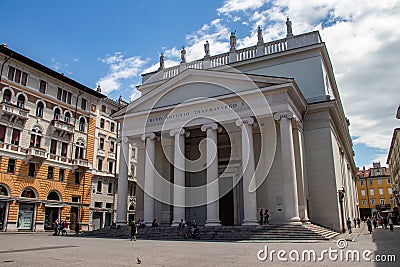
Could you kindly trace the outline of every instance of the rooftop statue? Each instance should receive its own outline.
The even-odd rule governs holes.
[[[230,39],[230,50],[231,52],[236,50],[236,39],[235,32],[231,32]]]
[[[286,22],[287,30],[287,37],[291,37],[293,36],[292,29],[292,23],[289,19],[288,17]]]
[[[160,58],[160,63],[159,61],[160,65],[158,70],[161,70],[165,68],[164,63],[164,57],[163,53],[161,53]]]
[[[208,39],[204,45],[205,57],[209,57],[210,55],[210,53],[209,44]]]
[[[265,42],[263,40],[263,35],[262,30],[260,26],[258,26],[257,34],[258,40],[257,45],[261,45]]]
[[[186,63],[186,51],[184,46],[183,45],[181,52],[181,63]]]

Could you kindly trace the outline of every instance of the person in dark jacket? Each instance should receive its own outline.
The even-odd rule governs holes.
[[[132,221],[130,225],[131,231],[131,242],[132,240],[136,241],[137,229],[137,227],[135,221]]]
[[[259,225],[263,225],[264,218],[263,220],[263,218],[264,214],[263,209],[260,209],[260,214],[259,212],[260,219],[259,223],[261,224]]]

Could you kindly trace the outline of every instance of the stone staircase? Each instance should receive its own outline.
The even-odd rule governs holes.
[[[306,225],[277,225],[255,226],[230,226],[208,227],[199,227],[201,235],[201,240],[208,240],[219,241],[230,240],[234,241],[243,240],[255,241],[278,240],[308,241],[329,240],[340,233],[312,224],[308,224]],[[183,231],[179,231],[178,227],[167,227],[154,228],[148,227],[138,230],[138,239],[163,240],[183,240]],[[109,238],[129,238],[130,230],[129,226],[124,226],[117,229],[102,229],[90,232],[80,234],[80,236],[85,236]]]

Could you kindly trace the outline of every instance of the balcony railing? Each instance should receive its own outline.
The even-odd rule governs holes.
[[[27,151],[27,159],[30,161],[44,161],[46,158],[47,160],[47,152],[46,150],[42,148],[30,147]]]
[[[54,119],[52,122],[52,124],[56,131],[64,132],[72,134],[74,131],[74,126],[68,122],[62,120]]]
[[[90,164],[88,160],[86,159],[74,159],[73,162],[73,168],[77,171],[88,171],[86,170],[90,169]]]
[[[8,115],[11,117],[16,117],[24,120],[28,119],[29,110],[7,102],[3,102],[1,103],[0,104],[1,105],[0,110],[1,110],[3,114]]]
[[[97,155],[103,157],[105,157],[105,151],[104,150],[99,148],[97,152]]]
[[[108,152],[108,158],[111,159],[115,160],[116,159],[116,155],[115,152]]]
[[[208,69],[228,64],[247,60],[259,57],[278,53],[293,49],[321,43],[322,42],[318,31],[307,33],[277,40],[228,52],[204,58],[163,69],[154,72],[142,74],[142,83],[146,82],[150,77],[154,76],[152,82],[162,79],[169,79],[174,77],[186,69]],[[161,73],[163,75],[153,75]]]

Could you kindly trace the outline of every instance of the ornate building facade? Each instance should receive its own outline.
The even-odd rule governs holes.
[[[0,48],[1,62],[1,78],[0,89],[1,107],[0,130],[0,227],[2,231],[22,230],[29,231],[51,230],[56,219],[66,220],[73,231],[78,222],[84,227],[88,225],[89,217],[90,192],[92,175],[88,172],[93,166],[97,102],[105,96],[10,49],[3,44]]]
[[[395,128],[393,134],[391,144],[388,155],[387,164],[389,165],[391,173],[391,177],[393,185],[393,195],[395,203],[395,204],[399,209],[400,207],[400,128]],[[400,105],[397,110],[396,117],[398,119],[400,119]]]
[[[138,87],[142,96],[112,116],[121,124],[121,157],[127,157],[130,144],[136,146],[138,155],[137,168],[138,185],[136,215],[149,223],[154,219],[165,225],[177,225],[181,219],[197,221],[199,225],[211,226],[222,225],[257,225],[259,208],[269,209],[271,223],[288,223],[299,224],[309,221],[340,231],[345,230],[345,218],[358,217],[356,175],[351,138],[348,129],[349,123],[345,116],[327,50],[317,31],[293,36],[290,21],[287,21],[287,38],[270,42],[263,42],[262,30],[258,29],[258,43],[254,46],[237,50],[235,33],[230,35],[230,52],[218,55],[210,55],[210,44],[205,43],[205,58],[191,62],[186,62],[186,49],[181,50],[181,65],[165,68],[163,54],[160,58],[160,68],[156,71],[142,75],[142,85]],[[120,161],[118,181],[118,195],[122,200],[128,195],[127,184],[128,165]],[[126,224],[127,205],[118,205],[117,223]]]

